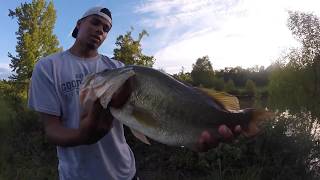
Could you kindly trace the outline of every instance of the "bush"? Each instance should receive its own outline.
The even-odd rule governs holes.
[[[1,178],[6,179],[57,179],[57,164],[56,151],[54,146],[49,144],[45,138],[44,132],[42,127],[42,123],[38,121],[38,117],[34,112],[28,111],[21,111],[14,119],[10,119],[10,123],[6,126],[11,131],[7,131],[5,135],[2,140],[3,144],[1,150],[2,158],[0,162],[0,170]]]

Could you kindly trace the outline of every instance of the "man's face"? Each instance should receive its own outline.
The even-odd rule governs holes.
[[[77,39],[79,41],[90,49],[98,49],[105,39],[111,27],[111,25],[107,20],[100,16],[96,15],[91,15],[81,20],[80,21],[77,25],[78,30]]]

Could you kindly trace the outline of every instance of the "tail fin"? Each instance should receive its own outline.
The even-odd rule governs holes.
[[[249,109],[247,110],[252,111],[248,113],[251,113],[251,118],[247,127],[243,129],[243,135],[247,137],[252,137],[256,135],[260,132],[259,126],[260,126],[262,122],[266,120],[274,117],[274,114],[271,112],[270,112],[263,110]]]

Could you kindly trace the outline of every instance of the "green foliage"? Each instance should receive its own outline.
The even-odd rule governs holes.
[[[48,144],[45,138],[42,125],[38,120],[37,116],[34,112],[30,112],[26,106],[28,84],[35,64],[40,58],[61,50],[58,46],[57,36],[53,35],[53,30],[56,17],[53,1],[47,2],[44,0],[34,0],[31,2],[22,4],[14,10],[9,10],[9,17],[16,18],[20,29],[16,32],[17,37],[16,54],[15,56],[10,53],[7,54],[11,59],[10,67],[15,74],[11,76],[9,81],[4,80],[0,82],[0,96],[1,114],[5,113],[0,120],[0,143],[0,179],[57,179],[57,167],[56,154],[54,146]]]
[[[313,161],[319,157],[319,144],[318,140],[314,138],[314,134],[307,130],[306,129],[306,121],[312,121],[312,118],[306,112],[302,112],[295,115],[291,115],[286,113],[278,114],[277,118],[269,123],[265,132],[264,137],[260,139],[261,146],[259,153],[265,157],[264,163],[269,169],[262,174],[266,179],[274,178],[269,173],[273,173],[280,177],[276,179],[317,179],[318,175],[315,167],[319,168],[319,164],[313,167]]]
[[[208,56],[205,56],[201,58],[198,58],[195,64],[193,64],[193,68],[191,72],[191,76],[194,84],[196,86],[200,86],[206,87],[208,88],[213,87],[213,81],[214,71],[213,71],[211,63]]]
[[[289,13],[288,26],[294,36],[302,45],[301,53],[303,58],[296,62],[298,62],[300,66],[304,66],[306,65],[313,64],[313,60],[314,60],[316,56],[319,56],[320,51],[320,26],[319,17],[315,16],[314,14],[298,12],[294,12],[290,11]]]
[[[244,69],[242,67],[226,68],[215,72],[216,76],[224,79],[225,82],[232,80],[234,83],[236,87],[244,87],[247,80],[250,79],[255,82],[256,86],[266,86],[268,83],[268,77],[270,73],[270,72],[269,68],[265,69],[264,66],[258,67],[260,66],[255,66],[255,67]]]
[[[27,111],[22,111],[18,114],[8,122],[6,123],[5,127],[11,131],[5,131],[5,136],[2,136],[1,140],[0,151],[1,152],[0,165],[1,178],[6,179],[57,179],[57,163],[55,147],[49,144],[45,138],[44,131],[43,133],[42,123],[37,120],[38,119],[37,115],[33,112]]]
[[[248,95],[252,97],[255,97],[257,93],[257,89],[255,83],[251,80],[249,80],[251,79],[247,80],[245,87],[245,90]]]
[[[19,86],[18,82],[10,80],[9,81],[5,80],[1,80],[3,81],[0,81],[0,98],[4,100],[6,103],[7,108],[8,108],[17,113],[18,113],[25,108],[26,96],[26,92],[24,91],[19,91],[15,88],[19,87]]]
[[[54,146],[49,144],[45,138],[42,127],[42,123],[39,122],[36,114],[27,110],[25,104],[22,100],[11,88],[12,81],[0,81],[0,143],[0,179],[46,179],[57,179],[56,166],[57,168],[56,154]]]
[[[214,77],[213,77],[211,81],[212,81],[212,86],[215,90],[220,91],[222,91],[224,88],[224,80],[222,78]]]
[[[298,113],[302,110],[310,111],[315,116],[320,117],[320,112],[318,106],[320,103],[320,51],[319,47],[320,41],[320,25],[318,17],[311,14],[300,13],[296,12],[290,12],[290,16],[288,25],[294,36],[301,42],[302,46],[300,49],[293,49],[286,55],[276,64],[271,76],[269,88],[270,98],[270,105],[281,110],[289,109],[291,113]]]
[[[176,79],[189,85],[193,84],[192,78],[190,73],[186,72],[184,72],[184,67],[182,67],[181,71],[177,74],[173,74],[173,77]]]
[[[226,91],[232,94],[239,95],[241,94],[240,88],[244,87],[249,79],[254,82],[254,87],[256,84],[260,86],[258,87],[263,87],[267,86],[268,82],[268,77],[271,73],[269,68],[265,69],[264,66],[256,66],[252,68],[244,69],[240,67],[230,68],[225,68],[224,70],[214,71],[211,63],[208,56],[203,56],[205,57],[198,58],[195,64],[193,64],[193,68],[191,72],[191,84],[195,86],[199,86],[209,88],[213,88],[219,91]],[[173,76],[180,80],[184,78],[189,78],[187,73],[180,73]],[[243,94],[248,95],[247,90]],[[249,95],[252,96],[252,92],[251,90]],[[189,79],[186,81],[190,81]]]
[[[151,67],[153,66],[155,60],[153,56],[149,56],[145,55],[142,53],[141,42],[142,38],[146,35],[148,36],[147,30],[143,30],[143,31],[139,33],[139,36],[137,40],[133,39],[132,35],[133,27],[130,32],[129,30],[125,35],[121,35],[117,38],[116,42],[116,46],[117,46],[114,50],[114,58],[123,62],[124,64],[129,65],[139,65]]]
[[[238,94],[234,83],[232,79],[229,79],[227,83],[225,84],[224,89],[226,92],[233,94]]]
[[[281,153],[277,155],[278,159],[283,160],[276,164],[271,164],[276,168],[282,168],[291,173],[293,171],[299,174],[307,173],[305,178],[299,179],[310,179],[315,175],[319,176],[319,134],[315,133],[319,127],[319,123],[318,119],[320,114],[318,106],[320,102],[319,93],[320,81],[319,50],[320,26],[318,17],[311,14],[296,12],[289,12],[288,26],[297,40],[301,42],[302,47],[298,49],[293,49],[287,54],[279,59],[277,63],[273,64],[272,73],[270,77],[269,92],[269,103],[271,108],[281,111],[285,111],[291,113],[279,116],[277,126],[271,126],[275,132],[269,136],[276,138],[273,142],[267,141],[267,144],[273,147],[269,152],[276,151],[287,152],[287,154]],[[278,175],[285,176],[286,172],[279,172]],[[268,132],[272,132],[269,128]]]
[[[52,0],[48,3],[44,0],[34,0],[30,3],[24,3],[19,7],[14,10],[9,10],[9,16],[13,18],[17,18],[17,20],[19,27],[18,31],[16,33],[17,37],[17,41],[16,50],[17,55],[15,56],[10,53],[7,54],[11,58],[11,62],[10,66],[15,73],[9,78],[20,82],[27,82],[31,76],[33,68],[36,62],[40,58],[61,50],[62,49],[57,47],[59,43],[56,36],[52,34],[56,17],[56,14]],[[23,87],[22,90],[26,90]]]

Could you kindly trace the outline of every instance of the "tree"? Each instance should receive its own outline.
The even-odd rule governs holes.
[[[7,130],[5,136],[1,137],[2,146],[0,148],[1,157],[0,167],[1,174],[0,179],[23,179],[27,177],[30,179],[42,179],[50,177],[56,180],[57,176],[54,170],[57,166],[55,150],[54,146],[48,143],[45,137],[43,127],[38,121],[37,113],[30,110],[24,105],[29,81],[35,64],[40,58],[56,52],[63,49],[58,47],[59,44],[57,38],[53,33],[53,30],[56,17],[56,13],[54,8],[53,1],[39,0],[33,0],[32,2],[22,4],[14,10],[9,10],[9,17],[16,18],[19,26],[16,33],[17,37],[16,54],[7,53],[11,61],[10,67],[15,74],[9,77],[10,81],[1,81],[0,86],[0,99],[10,111],[7,111],[8,123],[4,124]],[[9,162],[5,164],[1,162]]]
[[[249,80],[251,79],[247,80],[245,87],[245,92],[246,90],[247,94],[253,97],[255,97],[257,93],[256,87],[255,83],[251,80]]]
[[[155,59],[153,56],[149,56],[145,55],[142,53],[141,42],[142,38],[147,35],[148,36],[147,30],[143,30],[143,31],[139,33],[139,36],[137,40],[133,39],[132,35],[133,27],[130,32],[129,30],[125,35],[120,35],[117,39],[115,45],[116,43],[117,48],[114,49],[114,58],[121,61],[125,64],[130,65],[140,65],[150,67],[152,67],[154,63]]]
[[[190,85],[194,82],[192,82],[191,74],[189,72],[185,72],[184,69],[184,67],[182,67],[181,71],[177,74],[173,74],[173,77],[178,80],[187,84]]]
[[[296,39],[300,41],[302,45],[301,54],[302,58],[297,62],[301,65],[306,66],[312,71],[313,75],[312,79],[314,82],[313,92],[313,96],[318,96],[320,92],[320,22],[319,18],[313,14],[302,13],[294,12],[289,12],[290,16],[288,24],[289,29],[291,30]]]
[[[305,58],[300,59],[299,64],[299,65],[304,66],[309,64],[313,64],[313,60],[320,54],[320,25],[319,18],[313,14],[289,11],[288,27],[291,31],[293,35],[302,45],[301,51],[301,55]]]
[[[194,83],[197,86],[201,85],[205,87],[212,87],[213,85],[213,80],[214,72],[210,61],[208,56],[205,56],[201,58],[198,58],[195,64],[193,64],[193,68],[191,72],[191,76]]]
[[[53,33],[54,26],[56,18],[56,14],[52,0],[48,3],[44,0],[34,0],[30,3],[25,3],[18,7],[14,10],[9,9],[9,15],[12,19],[16,17],[19,27],[16,33],[17,37],[16,54],[15,56],[9,52],[8,56],[11,60],[10,67],[14,73],[14,74],[8,78],[16,82],[16,89],[25,92],[28,86],[28,83],[31,76],[35,64],[40,58],[56,52],[62,50],[62,49],[58,47],[59,43],[56,36]]]
[[[289,12],[288,27],[291,31],[294,37],[301,43],[301,47],[292,49],[275,63],[272,66],[270,81],[268,88],[269,92],[269,107],[276,109],[280,112],[287,111],[285,115],[299,118],[295,121],[289,120],[283,129],[288,137],[292,136],[293,137],[291,141],[297,143],[289,152],[295,152],[295,147],[303,147],[302,150],[296,153],[298,158],[291,162],[301,162],[307,164],[302,168],[309,170],[314,170],[319,172],[319,144],[317,129],[319,129],[319,122],[320,112],[319,108],[320,100],[319,96],[320,76],[320,68],[319,64],[320,58],[320,22],[318,17],[312,14],[297,12]],[[277,124],[283,123],[283,121],[278,121]],[[301,138],[304,140],[300,142]]]
[[[291,113],[299,113],[302,111],[309,111],[314,116],[320,117],[320,111],[318,107],[320,100],[319,96],[320,92],[320,24],[319,19],[316,15],[297,12],[289,12],[288,26],[294,36],[301,44],[301,48],[293,49],[286,55],[279,60],[278,67],[274,69],[270,79],[269,91],[270,97],[270,104],[275,108],[282,110],[289,109]]]
[[[236,93],[236,88],[232,79],[229,79],[227,83],[225,84],[224,88],[226,92],[234,94]]]
[[[215,90],[220,91],[222,91],[224,88],[224,80],[222,78],[214,77],[213,77],[211,81],[212,82],[212,86]]]

